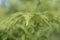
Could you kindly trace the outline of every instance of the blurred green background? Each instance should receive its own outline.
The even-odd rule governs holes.
[[[60,40],[60,0],[0,0],[0,40]]]

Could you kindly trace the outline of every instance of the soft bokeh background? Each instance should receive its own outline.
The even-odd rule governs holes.
[[[60,0],[0,0],[0,40],[60,40]]]

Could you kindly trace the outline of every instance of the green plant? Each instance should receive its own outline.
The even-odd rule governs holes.
[[[60,40],[60,13],[59,15],[60,11],[58,14],[58,12],[53,10],[52,12],[50,8],[52,6],[50,4],[46,4],[49,2],[42,0],[41,0],[41,4],[37,5],[38,4],[38,2],[37,0],[36,0],[35,2],[34,0],[34,3],[33,2],[29,1],[25,1],[26,3],[24,7],[24,4],[21,4],[21,6],[17,4],[14,6],[12,3],[14,3],[13,1],[11,4],[12,4],[11,7],[10,9],[6,9],[5,11],[4,7],[1,7],[0,9],[2,9],[0,13],[1,17],[0,15],[0,40]],[[37,2],[37,4],[33,4],[35,3],[36,3],[36,2],[37,1]]]

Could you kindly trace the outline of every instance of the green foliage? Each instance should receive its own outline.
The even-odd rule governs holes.
[[[50,4],[47,0],[45,1],[43,0],[39,1],[41,0],[36,1],[38,0],[33,1],[35,0],[32,1],[32,0],[27,1],[27,0],[23,2],[23,0],[20,5],[20,0],[19,1],[19,3],[15,4],[17,3],[15,3],[11,0],[10,0],[11,4],[11,8],[7,9],[3,8],[5,7],[0,7],[0,16],[1,14],[0,19],[0,40],[60,40],[60,12],[53,9],[52,11],[53,6],[50,6],[53,4]]]

